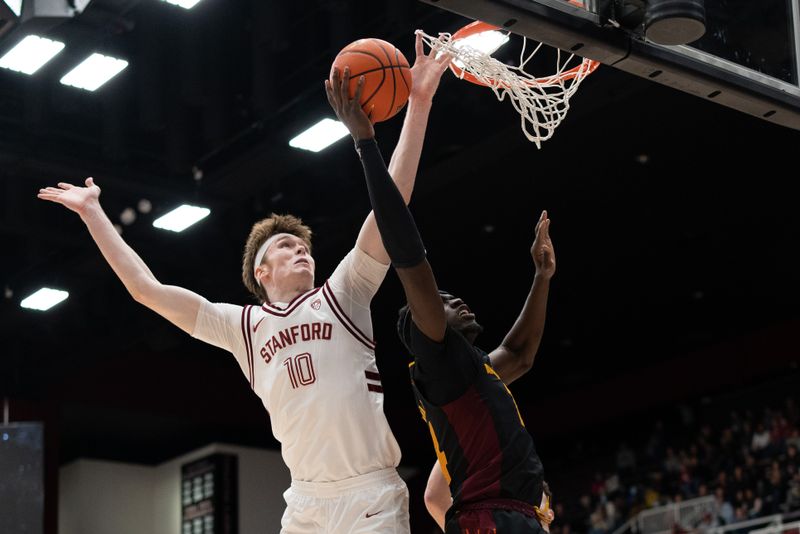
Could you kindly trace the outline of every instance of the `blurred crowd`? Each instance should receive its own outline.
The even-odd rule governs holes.
[[[795,398],[789,397],[776,409],[731,411],[728,416],[709,420],[696,420],[692,410],[685,408],[680,424],[670,426],[658,421],[645,441],[636,445],[620,443],[611,472],[597,472],[578,499],[554,500],[557,521],[551,527],[552,534],[588,533],[593,534],[611,533],[644,509],[706,496],[714,496],[712,510],[703,516],[702,523],[691,526],[702,528],[726,525],[775,514],[786,514],[800,509],[800,412]]]

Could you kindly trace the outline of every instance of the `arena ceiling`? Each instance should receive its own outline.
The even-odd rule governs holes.
[[[0,363],[0,393],[12,399],[12,417],[44,412],[57,428],[62,463],[80,456],[155,463],[212,440],[274,447],[266,415],[231,356],[193,340],[129,298],[73,213],[35,199],[41,186],[93,176],[103,189],[102,201],[112,221],[145,198],[153,207],[122,231],[161,281],[190,288],[215,301],[250,302],[240,280],[240,254],[250,224],[272,212],[292,212],[313,226],[319,280],[323,280],[352,245],[369,206],[356,153],[346,140],[316,155],[289,148],[288,139],[330,111],[321,84],[337,51],[356,38],[371,36],[389,40],[413,57],[413,30],[453,31],[468,21],[419,2],[204,0],[190,12],[152,0],[93,0],[84,14],[53,31],[71,43],[70,49],[34,78],[0,69],[0,283],[3,287]],[[511,327],[534,275],[529,253],[535,222],[542,208],[549,210],[559,269],[552,287],[546,334],[533,373],[514,387],[525,412],[542,415],[536,431],[554,436],[592,427],[606,420],[788,371],[797,357],[800,222],[796,162],[800,134],[602,66],[583,86],[555,137],[538,150],[519,131],[519,118],[508,103],[446,74],[435,100],[413,207],[441,286],[465,298],[487,330],[478,342],[491,349]],[[432,455],[411,399],[404,355],[394,334],[395,313],[403,298],[392,273],[375,301],[373,315],[388,416],[409,462],[427,463]],[[59,85],[59,68],[87,50],[98,48],[127,57],[131,67],[95,94]],[[151,220],[184,201],[211,207],[211,217],[180,235],[153,229]],[[43,285],[68,289],[70,299],[45,313],[20,309],[19,300]],[[388,158],[402,124],[399,118],[378,127],[379,142]]]

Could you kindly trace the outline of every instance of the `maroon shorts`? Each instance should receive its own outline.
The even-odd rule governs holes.
[[[445,527],[445,534],[506,534],[529,533],[543,533],[544,531],[537,519],[534,506],[520,501],[509,499],[494,499],[462,505],[448,520]]]

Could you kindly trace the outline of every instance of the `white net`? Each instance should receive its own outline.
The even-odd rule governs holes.
[[[492,57],[490,52],[482,51],[450,34],[444,33],[435,38],[422,32],[423,41],[439,53],[447,53],[453,56],[453,71],[461,77],[490,88],[501,102],[508,96],[511,103],[521,117],[521,128],[526,138],[541,148],[541,142],[551,138],[556,128],[566,116],[570,106],[569,101],[587,75],[594,71],[598,64],[593,61],[556,49],[556,73],[542,79],[525,72],[524,68],[542,47],[540,42],[532,52],[526,52],[527,40],[524,36],[519,66],[509,66]]]

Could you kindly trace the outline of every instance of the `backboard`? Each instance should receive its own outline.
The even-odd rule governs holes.
[[[437,7],[505,28],[512,32],[579,55],[749,114],[770,122],[800,130],[800,0],[705,0],[706,30],[703,37],[689,45],[669,46],[656,44],[645,39],[643,21],[647,0],[421,0]]]

